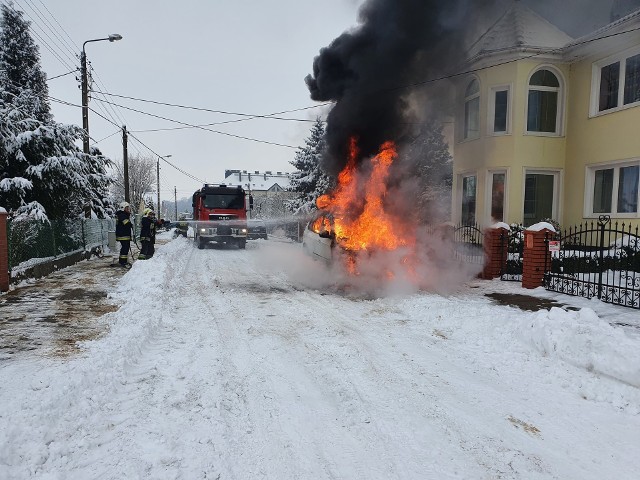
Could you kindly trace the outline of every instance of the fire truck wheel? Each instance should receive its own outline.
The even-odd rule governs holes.
[[[239,240],[238,243],[238,248],[241,249],[245,249],[246,247],[246,240]]]
[[[205,242],[201,239],[203,238],[198,238],[197,243],[198,250],[199,249],[204,249],[205,245]]]

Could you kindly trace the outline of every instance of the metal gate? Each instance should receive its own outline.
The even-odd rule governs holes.
[[[522,225],[512,224],[510,227],[510,231],[501,235],[501,249],[503,253],[506,249],[506,262],[501,267],[501,280],[506,281],[522,281],[523,264],[524,254],[524,228]]]
[[[588,298],[596,297],[605,302],[640,309],[640,239],[638,226],[611,224],[609,215],[601,215],[596,225],[592,222],[565,231],[561,237],[547,236],[545,242],[559,241],[559,251],[551,251],[551,257],[545,263],[544,287],[548,290]]]
[[[463,225],[455,228],[453,237],[454,243],[453,255],[456,260],[463,262],[484,265],[483,232],[479,229],[477,225]]]

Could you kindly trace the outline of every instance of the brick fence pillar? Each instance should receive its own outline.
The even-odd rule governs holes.
[[[493,279],[501,276],[507,260],[508,229],[503,227],[489,228],[484,232],[483,245],[485,256],[485,262],[481,277],[484,279]]]
[[[9,291],[9,266],[8,249],[7,212],[0,208],[0,291]]]
[[[552,240],[553,231],[545,228],[538,231],[525,230],[524,235],[523,266],[522,287],[530,289],[536,288],[542,286],[545,272],[545,264],[550,268],[551,260],[551,256],[545,241],[545,234]]]

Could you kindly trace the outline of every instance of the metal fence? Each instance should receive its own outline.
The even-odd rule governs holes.
[[[462,225],[455,228],[453,234],[453,255],[454,259],[463,262],[483,265],[485,261],[483,243],[483,232],[479,229],[477,224],[472,225]]]
[[[45,221],[33,219],[9,220],[7,227],[10,271],[21,266],[31,266],[52,259],[81,251],[88,251],[108,245],[108,232],[115,230],[115,221],[111,219],[82,219]]]
[[[524,253],[524,228],[522,224],[510,224],[510,231],[501,235],[501,250],[504,254],[506,248],[506,261],[501,268],[501,280],[506,281],[522,281]]]
[[[587,223],[567,230],[561,235],[547,236],[546,242],[559,241],[559,250],[551,252],[551,256],[545,265],[544,287],[548,290],[589,298],[596,297],[605,302],[640,309],[640,239],[638,227],[617,223],[611,224],[609,215],[602,215],[596,223]]]

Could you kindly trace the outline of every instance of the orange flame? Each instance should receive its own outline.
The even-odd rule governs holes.
[[[374,250],[394,250],[401,246],[411,246],[414,242],[410,229],[403,225],[410,223],[403,219],[394,218],[385,209],[385,202],[388,192],[387,182],[390,168],[397,156],[395,144],[389,140],[382,145],[378,154],[371,159],[371,170],[367,179],[356,167],[356,159],[358,155],[357,140],[352,138],[350,144],[349,158],[347,164],[338,177],[338,184],[335,192],[319,197],[316,202],[319,209],[326,210],[333,214],[334,220],[333,230],[339,243],[349,251]],[[331,226],[323,225],[325,230],[329,230]]]

